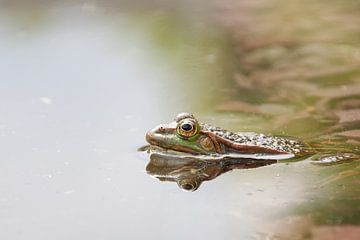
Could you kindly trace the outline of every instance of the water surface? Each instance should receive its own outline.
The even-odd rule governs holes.
[[[306,139],[322,146],[325,140],[332,150],[359,153],[358,136],[354,131],[358,128],[359,72],[350,67],[341,72],[307,76],[307,81],[261,82],[268,62],[257,59],[261,56],[278,59],[292,49],[282,46],[266,51],[266,47],[250,53],[236,47],[238,43],[231,36],[231,27],[212,15],[203,14],[203,5],[150,4],[142,7],[130,5],[126,7],[110,2],[26,5],[19,0],[18,4],[5,3],[0,11],[0,147],[0,239],[117,239],[121,238],[176,239],[192,238],[209,239],[254,239],[276,235],[276,226],[288,224],[296,230],[292,233],[305,236],[319,225],[359,224],[359,192],[355,185],[359,180],[358,160],[327,166],[314,165],[308,161],[274,164],[258,168],[237,170],[224,174],[192,193],[180,191],[174,183],[163,183],[146,174],[147,157],[137,152],[137,148],[145,144],[144,133],[157,124],[170,121],[179,111],[194,112],[202,121],[233,130],[292,135]],[[285,61],[294,61],[297,56],[321,49],[309,46],[301,48]],[[338,45],[338,57],[349,50]],[[279,72],[285,64],[279,61]]]

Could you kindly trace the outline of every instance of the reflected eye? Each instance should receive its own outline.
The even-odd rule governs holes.
[[[184,120],[179,122],[178,126],[177,127],[177,132],[181,137],[185,137],[186,138],[191,137],[195,135],[196,135],[198,128],[197,130],[197,125],[193,121],[184,119],[186,120]]]
[[[178,186],[182,189],[188,191],[193,191],[197,190],[199,186],[199,182],[197,180],[191,179],[183,179],[178,181]]]

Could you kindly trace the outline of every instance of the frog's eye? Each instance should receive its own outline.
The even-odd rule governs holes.
[[[193,136],[197,134],[198,130],[198,128],[196,122],[189,120],[185,119],[185,120],[180,121],[177,127],[177,132],[181,137],[188,138]]]

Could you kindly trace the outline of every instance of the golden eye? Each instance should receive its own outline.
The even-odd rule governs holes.
[[[188,138],[193,136],[197,134],[198,129],[197,128],[197,124],[190,120],[185,119],[185,120],[179,122],[178,126],[177,127],[177,133],[182,137]]]

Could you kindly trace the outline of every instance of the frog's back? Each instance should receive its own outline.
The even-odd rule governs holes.
[[[290,137],[275,136],[252,132],[244,132],[234,133],[230,131],[217,127],[211,126],[207,124],[201,124],[202,128],[207,131],[209,131],[215,134],[219,137],[223,138],[240,145],[254,146],[266,149],[271,149],[275,151],[282,152],[291,153],[297,155],[302,153],[309,149],[306,145],[296,138]]]

